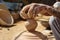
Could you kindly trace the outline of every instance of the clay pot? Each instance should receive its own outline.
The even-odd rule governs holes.
[[[13,25],[14,21],[13,18],[7,10],[1,9],[0,10],[0,25],[4,25],[9,26]]]
[[[28,21],[27,19],[26,25],[27,26],[25,26],[28,31],[35,31],[35,30],[37,26],[37,22],[35,20],[31,19],[29,19]]]

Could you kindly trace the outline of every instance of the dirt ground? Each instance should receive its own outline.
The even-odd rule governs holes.
[[[10,27],[0,26],[0,40],[14,40],[16,37],[17,36],[22,32],[26,30],[25,25],[25,21],[19,21],[15,23],[14,24],[14,25]],[[40,20],[39,22],[40,19],[36,22],[38,22],[38,27],[37,25],[36,31],[40,32],[47,36],[49,39],[50,40],[55,40],[54,36],[52,36],[54,35],[49,33],[53,31],[49,30],[44,30],[47,28],[43,26],[42,25]],[[48,19],[47,16],[46,19]]]

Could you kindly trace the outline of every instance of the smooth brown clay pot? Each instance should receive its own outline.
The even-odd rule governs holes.
[[[13,18],[7,10],[1,9],[0,10],[0,25],[4,25],[9,26],[13,25],[14,21]]]
[[[28,31],[35,31],[36,28],[38,24],[37,23],[34,19],[28,19],[26,23],[26,26],[25,26]]]

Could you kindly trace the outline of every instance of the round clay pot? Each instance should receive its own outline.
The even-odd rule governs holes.
[[[25,26],[28,31],[35,31],[35,30],[37,26],[37,22],[35,20],[31,19],[29,19],[28,21],[27,19],[26,25],[27,26]]]
[[[14,21],[13,18],[7,10],[1,9],[0,10],[0,25],[10,26],[13,25]]]

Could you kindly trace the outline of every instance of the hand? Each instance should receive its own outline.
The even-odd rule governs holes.
[[[38,13],[44,14],[47,13],[47,9],[51,7],[50,6],[43,4],[33,3],[28,5],[27,5],[23,7],[23,8],[20,12],[20,16],[24,19],[34,18]]]

